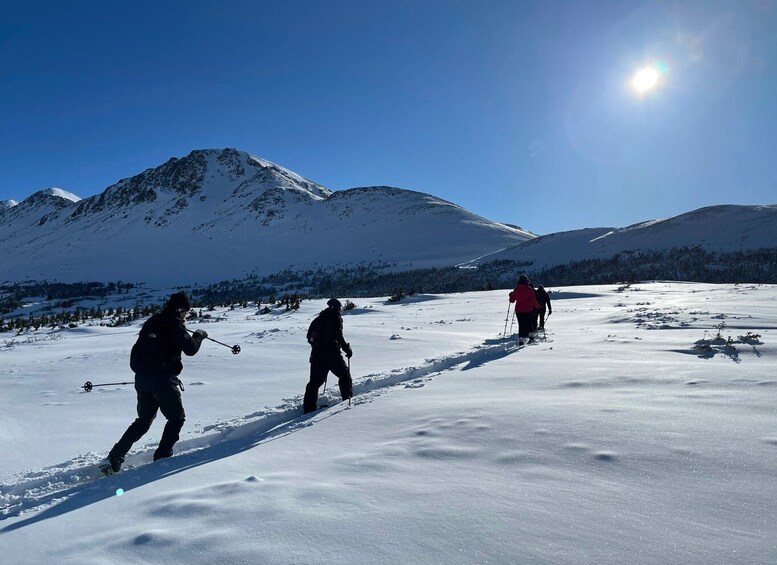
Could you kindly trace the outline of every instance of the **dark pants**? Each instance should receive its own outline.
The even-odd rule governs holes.
[[[534,312],[524,312],[526,313],[518,312],[516,314],[518,320],[519,330],[519,338],[527,338],[533,329],[534,316]]]
[[[137,418],[128,428],[119,441],[111,450],[111,455],[123,458],[133,445],[147,433],[156,416],[159,409],[167,420],[159,445],[154,454],[154,460],[171,456],[174,444],[178,441],[180,431],[185,423],[185,413],[179,388],[172,388],[154,392],[137,392]]]
[[[310,380],[306,387],[303,403],[304,414],[317,410],[318,389],[325,383],[327,376],[330,371],[337,377],[341,396],[344,401],[352,397],[352,382],[349,369],[338,350],[319,352],[314,350],[310,358]]]
[[[545,306],[543,306],[539,311],[539,328],[540,330],[544,330],[546,311],[547,311]]]

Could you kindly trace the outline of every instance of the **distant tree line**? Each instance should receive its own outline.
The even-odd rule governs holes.
[[[100,307],[86,308],[78,308],[53,314],[33,315],[15,317],[5,321],[0,318],[0,332],[7,331],[21,332],[27,330],[37,330],[41,328],[60,329],[68,327],[73,328],[87,322],[92,322],[111,327],[126,325],[135,320],[149,316],[160,310],[159,306],[148,305],[131,308],[120,307],[116,308],[108,308],[104,310]]]
[[[447,267],[401,270],[387,263],[309,270],[285,270],[266,277],[255,276],[217,283],[189,290],[194,307],[212,312],[215,308],[255,305],[259,314],[272,312],[270,305],[290,311],[298,310],[302,300],[307,298],[388,296],[394,302],[417,293],[449,293],[513,288],[519,274],[526,273],[533,282],[549,287],[634,282],[645,280],[669,280],[712,283],[756,283],[777,284],[777,248],[722,253],[707,251],[699,247],[682,247],[661,251],[622,252],[604,259],[587,259],[540,269],[534,268],[532,263],[507,260],[492,261],[473,267]],[[28,283],[0,285],[0,316],[22,307],[25,298],[45,296],[64,312],[39,316],[17,317],[0,323],[0,331],[67,327],[89,321],[110,325],[122,325],[152,314],[161,308],[160,304],[111,309],[72,307],[81,299],[126,293],[135,286],[128,283]]]
[[[127,293],[136,286],[132,283],[112,282],[108,283],[92,282],[60,283],[38,282],[0,284],[0,315],[11,312],[23,306],[25,298],[36,297],[45,298],[46,301],[62,301],[52,306],[66,308],[70,306],[77,300],[92,298],[103,298],[109,295]]]
[[[513,288],[519,274],[526,273],[532,281],[547,286],[569,286],[593,284],[612,284],[624,281],[653,280],[670,280],[715,283],[777,283],[777,248],[722,253],[707,251],[699,247],[682,247],[663,251],[624,252],[605,259],[587,259],[539,269],[533,267],[533,263],[508,260],[491,261],[472,268],[446,267],[393,271],[384,267],[359,266],[299,271],[287,270],[271,276],[219,282],[196,291],[199,301],[226,303],[242,300],[260,300],[291,292],[313,298],[336,296],[358,297],[411,295],[417,293],[448,293]]]

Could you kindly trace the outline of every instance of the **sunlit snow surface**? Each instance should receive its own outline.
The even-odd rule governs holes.
[[[164,422],[161,416],[115,477],[98,478],[96,466],[134,417],[135,397],[131,386],[98,387],[89,393],[80,388],[87,380],[97,384],[132,380],[127,358],[139,326],[119,328],[87,326],[56,333],[0,334],[0,539],[3,563],[26,563],[460,563],[775,563],[777,552],[777,286],[655,283],[555,289],[546,337],[518,350],[513,337],[502,338],[508,306],[506,291],[413,297],[394,305],[383,299],[353,299],[358,308],[345,314],[345,336],[353,345],[354,402],[340,405],[333,376],[321,398],[333,406],[305,417],[299,409],[308,371],[307,325],[325,301],[305,301],[298,312],[256,315],[257,308],[214,311],[217,321],[194,324],[225,344],[242,346],[240,355],[209,341],[196,357],[184,359],[184,400],[188,417],[175,457],[155,464],[150,460]]]

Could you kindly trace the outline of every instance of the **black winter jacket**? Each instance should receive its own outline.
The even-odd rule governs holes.
[[[343,333],[343,320],[341,314],[336,310],[332,308],[327,308],[321,312],[318,316],[310,325],[307,335],[307,340],[313,348],[313,353],[322,352],[338,352],[341,348],[347,351],[349,347],[344,338]]]
[[[136,365],[136,359],[141,358],[139,365],[143,368],[135,372],[135,384],[137,390],[145,392],[155,392],[179,385],[178,375],[182,372],[183,366],[181,358],[182,353],[192,357],[198,352],[201,345],[201,340],[193,338],[186,330],[184,323],[172,309],[166,309],[148,319],[141,329],[138,340],[133,347],[131,355],[131,365]]]
[[[536,290],[537,299],[539,303],[541,308],[545,308],[547,306],[548,311],[552,311],[551,302],[548,294],[544,288]]]

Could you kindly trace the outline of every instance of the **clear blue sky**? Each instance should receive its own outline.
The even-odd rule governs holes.
[[[0,199],[21,200],[40,188],[59,186],[86,198],[111,184],[194,149],[234,147],[269,159],[334,190],[367,185],[390,185],[432,193],[487,217],[543,233],[595,226],[620,226],[721,203],[777,204],[777,0],[627,1],[414,0],[302,1],[191,1],[181,2],[13,2],[0,12]],[[656,88],[640,94],[629,83],[638,69],[651,65],[661,72]]]

